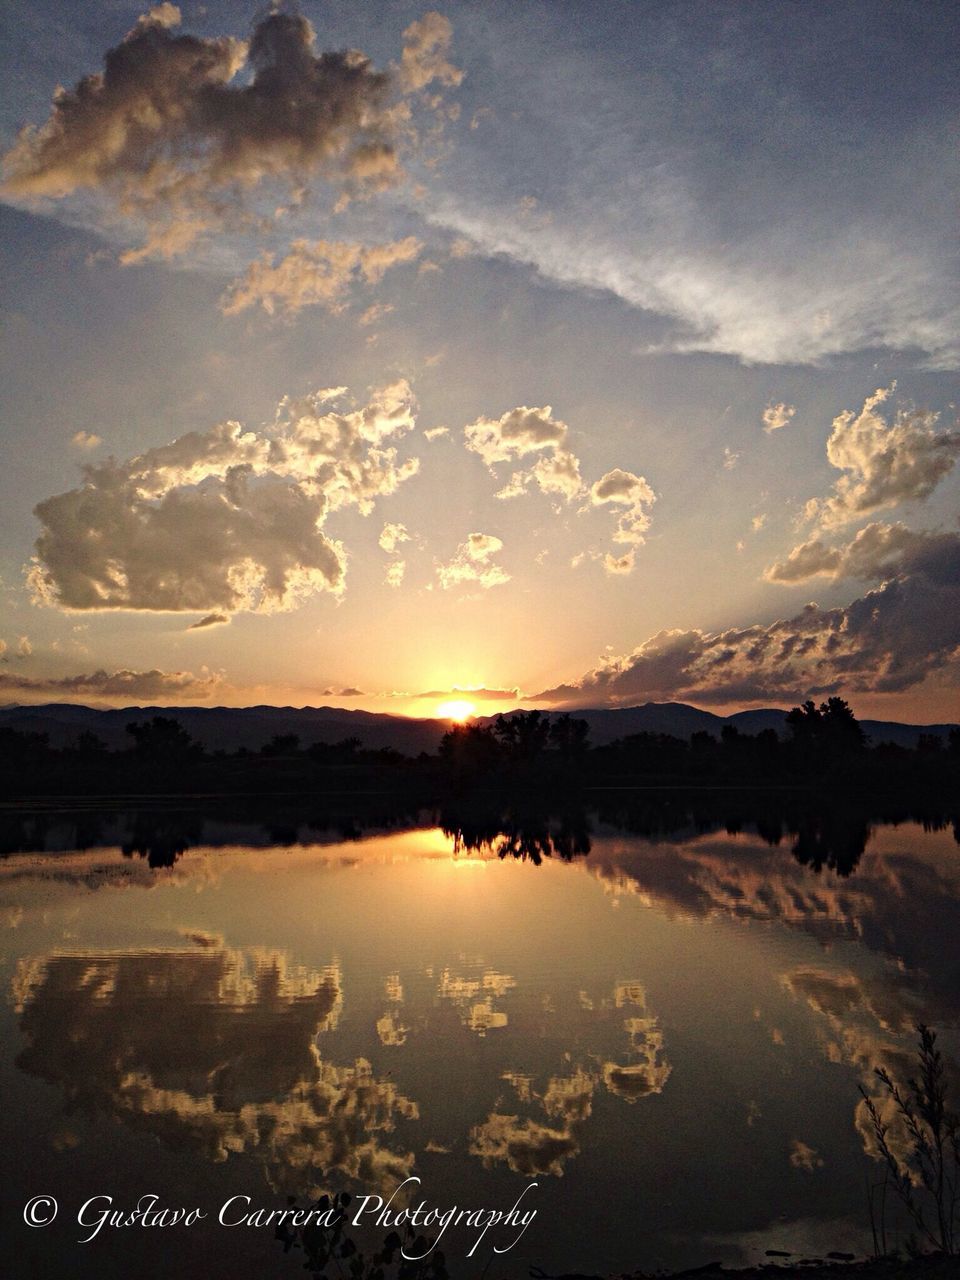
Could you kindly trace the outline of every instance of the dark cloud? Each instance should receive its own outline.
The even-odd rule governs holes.
[[[105,54],[103,71],[87,75],[72,89],[57,91],[48,120],[41,127],[27,126],[5,159],[6,191],[14,196],[61,198],[83,189],[100,189],[110,194],[119,213],[146,218],[149,232],[144,247],[126,256],[128,262],[152,254],[172,256],[183,251],[203,232],[219,226],[249,204],[248,197],[268,184],[279,184],[301,201],[308,183],[320,176],[348,197],[383,189],[401,177],[400,153],[415,142],[408,96],[434,83],[456,85],[461,74],[446,61],[452,30],[442,15],[429,14],[406,29],[401,64],[379,71],[359,50],[317,51],[315,30],[304,16],[275,9],[255,23],[250,41],[176,34],[181,16],[176,6],[165,2],[140,19],[122,41]]]
[[[221,679],[218,675],[210,674],[195,675],[191,672],[165,672],[155,669],[147,671],[118,670],[113,672],[99,670],[89,674],[58,677],[33,677],[0,673],[0,694],[52,697],[69,696],[121,698],[130,701],[151,701],[173,697],[207,698],[215,691]]]
[[[882,581],[904,573],[922,573],[932,581],[944,586],[960,583],[960,541],[954,533],[913,532],[902,523],[888,524],[874,522],[861,529],[848,544],[839,547],[826,545],[820,538],[814,538],[794,548],[786,559],[768,568],[764,575],[768,581],[786,583],[806,581],[816,576]]]
[[[220,613],[210,613],[188,627],[187,630],[194,630],[205,629],[210,627],[229,623],[230,619],[227,615]]]
[[[954,660],[960,647],[960,535],[950,534],[924,539],[899,561],[911,571],[892,578],[847,606],[825,609],[811,603],[791,618],[710,633],[694,630],[663,630],[628,654],[610,660],[575,683],[535,694],[537,700],[578,705],[686,698],[709,703],[790,699],[839,691],[897,692],[910,688]]]

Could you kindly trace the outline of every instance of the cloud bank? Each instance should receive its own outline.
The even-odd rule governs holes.
[[[907,531],[889,536],[870,535],[852,555],[864,576],[884,577],[891,567],[899,571],[850,605],[827,609],[811,603],[790,618],[711,633],[698,630],[663,630],[627,654],[611,658],[576,682],[543,691],[532,699],[557,704],[626,703],[649,700],[691,699],[709,703],[752,702],[832,694],[841,691],[899,692],[911,688],[960,657],[960,535],[912,535]],[[808,573],[812,557],[782,572]]]
[[[208,673],[197,676],[191,672],[137,671],[121,669],[113,672],[98,670],[92,673],[60,677],[37,677],[0,673],[0,695],[20,696],[117,698],[136,701],[149,701],[186,696],[192,699],[209,698],[220,683],[221,677]]]

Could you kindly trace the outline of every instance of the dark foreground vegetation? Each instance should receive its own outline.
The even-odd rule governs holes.
[[[719,738],[700,731],[687,740],[665,734],[639,733],[596,748],[590,746],[587,722],[568,715],[518,712],[487,725],[469,723],[449,729],[436,754],[411,757],[390,749],[365,750],[358,738],[304,744],[295,735],[276,735],[257,750],[207,751],[172,717],[157,716],[128,724],[129,747],[112,750],[92,732],[81,732],[70,746],[52,747],[45,735],[0,727],[0,795],[10,798],[41,795],[240,794],[295,794],[303,796],[372,792],[402,793],[412,805],[434,803],[450,795],[530,792],[567,795],[589,788],[787,786],[888,794],[942,794],[960,789],[960,730],[951,730],[948,737],[921,736],[915,748],[869,743],[848,704],[832,697],[818,707],[811,701],[789,713],[785,738],[770,728],[753,736],[726,725]]]

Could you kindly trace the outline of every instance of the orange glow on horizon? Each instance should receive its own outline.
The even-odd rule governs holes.
[[[462,724],[476,713],[476,707],[474,703],[468,700],[455,699],[443,702],[437,708],[436,714],[440,718],[454,721]]]

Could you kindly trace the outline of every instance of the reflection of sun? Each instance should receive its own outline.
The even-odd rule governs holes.
[[[475,714],[476,709],[475,704],[467,700],[452,700],[444,702],[437,707],[437,716],[443,719],[451,720],[462,723]]]

